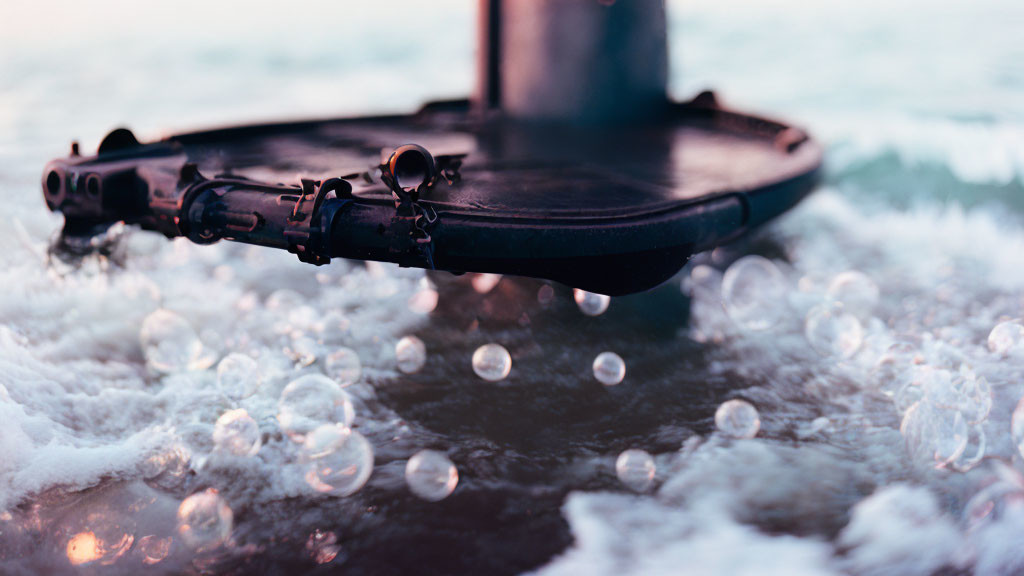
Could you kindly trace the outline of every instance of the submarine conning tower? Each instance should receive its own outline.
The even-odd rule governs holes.
[[[507,117],[527,121],[582,124],[622,123],[661,116],[669,105],[667,86],[669,70],[665,5],[663,0],[480,0],[478,15],[477,85],[474,102],[479,111],[499,110]]]

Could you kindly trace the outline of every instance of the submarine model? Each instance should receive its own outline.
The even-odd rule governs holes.
[[[84,245],[119,222],[204,244],[227,240],[287,250],[305,262],[321,266],[336,258],[373,260],[437,270],[530,276],[612,296],[648,290],[671,278],[694,254],[727,242],[787,211],[815,188],[821,175],[822,149],[802,128],[726,108],[711,91],[681,103],[667,96],[668,58],[664,0],[480,0],[476,91],[471,99],[429,103],[413,114],[251,125],[174,135],[158,141],[141,143],[129,129],[115,129],[103,139],[95,155],[82,155],[75,143],[69,156],[51,161],[42,172],[42,191],[47,206],[65,217],[57,249]]]

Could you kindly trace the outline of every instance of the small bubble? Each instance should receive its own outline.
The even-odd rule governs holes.
[[[325,368],[327,375],[334,379],[341,387],[347,387],[359,381],[362,369],[359,355],[353,350],[349,348],[341,347],[326,357]]]
[[[582,312],[588,316],[598,316],[604,313],[610,305],[610,297],[605,295],[589,292],[575,288],[573,292],[575,301]]]
[[[605,386],[611,386],[616,385],[622,382],[625,376],[626,368],[623,359],[618,355],[613,352],[607,351],[598,355],[593,362],[592,368],[595,378]]]
[[[1012,414],[1011,421],[1011,437],[1014,445],[1022,457],[1024,457],[1024,397],[1018,403]]]
[[[306,542],[306,549],[312,559],[318,564],[325,564],[333,561],[338,555],[341,549],[337,542],[337,535],[333,532],[318,529],[311,533]]]
[[[845,312],[841,306],[831,305],[822,305],[811,309],[808,314],[805,321],[805,336],[810,346],[823,355],[846,359],[852,357],[863,343],[863,329],[858,319],[851,314]]]
[[[508,351],[501,345],[492,343],[481,346],[474,353],[472,357],[472,366],[475,373],[482,379],[493,382],[502,380],[509,375],[513,361]]]
[[[256,454],[261,446],[261,437],[258,423],[243,409],[236,409],[225,412],[216,422],[213,434],[213,440],[216,451],[242,456],[250,456]]]
[[[398,369],[405,374],[412,374],[417,372],[425,365],[426,359],[426,349],[424,343],[418,338],[414,336],[405,336],[398,341],[395,348],[396,362]]]
[[[158,309],[145,318],[140,331],[140,340],[148,367],[154,372],[164,374],[194,370],[202,370],[208,368],[216,359],[204,353],[202,342],[191,325],[179,315],[166,309]]]
[[[727,401],[720,405],[715,414],[715,425],[721,433],[732,438],[742,439],[755,437],[759,431],[761,423],[758,411],[755,407],[746,401],[734,399]]]
[[[637,449],[629,449],[619,454],[615,465],[616,473],[620,481],[631,490],[638,492],[645,492],[651,485],[655,476],[656,468],[653,457],[645,451]]]
[[[827,296],[831,301],[842,305],[844,310],[860,319],[865,319],[871,316],[879,299],[879,289],[873,280],[861,272],[854,270],[850,270],[837,275],[828,286]]]
[[[230,398],[237,401],[252,396],[258,389],[262,380],[260,368],[257,361],[249,356],[241,353],[231,353],[220,361],[217,367],[217,384],[221,391]]]
[[[993,328],[988,337],[988,346],[990,351],[1001,356],[1014,355],[1021,354],[1024,350],[1024,326],[1017,319],[1000,323]]]
[[[311,337],[300,335],[294,339],[286,351],[294,362],[301,367],[306,367],[311,365],[323,354],[323,349],[317,341]]]
[[[193,494],[182,501],[177,513],[178,525],[178,532],[187,546],[197,551],[208,551],[219,547],[229,540],[233,527],[233,514],[231,509],[217,491],[212,489],[207,490]]]
[[[442,500],[451,494],[455,489],[459,479],[457,469],[448,457],[442,452],[431,450],[422,450],[413,455],[407,463],[405,470],[406,481],[411,491],[417,496],[425,500],[434,502]]]
[[[157,564],[165,559],[168,555],[171,549],[172,541],[172,537],[161,538],[154,535],[147,535],[141,539],[136,547],[138,552],[142,557],[143,564],[150,565]]]
[[[325,376],[317,374],[309,374],[292,381],[283,390],[279,403],[278,421],[282,430],[295,442],[303,442],[307,434],[322,424],[337,423],[349,427],[354,419],[354,409],[350,397],[336,382]]]
[[[777,324],[786,312],[787,298],[787,288],[785,278],[774,263],[760,256],[750,255],[739,259],[730,266],[723,275],[722,286],[722,300],[726,311],[733,321],[749,330],[765,330]]]
[[[475,291],[480,294],[487,294],[495,288],[502,278],[501,274],[480,273],[472,275],[471,283],[474,290]]]
[[[302,447],[301,458],[307,467],[306,481],[316,491],[339,496],[347,496],[356,492],[366,483],[372,472],[374,460],[372,445],[359,433],[339,424],[324,424],[308,434]]]

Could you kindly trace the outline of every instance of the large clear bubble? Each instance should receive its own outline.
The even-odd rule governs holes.
[[[217,384],[221,391],[228,397],[236,401],[252,396],[258,390],[262,380],[261,372],[258,362],[248,355],[239,353],[231,353],[219,362],[217,368]]]
[[[349,348],[341,347],[332,352],[326,357],[325,364],[325,370],[328,376],[332,378],[342,387],[346,387],[358,382],[361,376],[362,370],[362,366],[358,353]]]
[[[262,445],[261,436],[258,424],[248,413],[245,409],[235,409],[224,413],[216,422],[213,433],[213,439],[215,450],[219,452],[242,456],[250,456],[256,454]]]
[[[733,321],[748,330],[765,330],[777,324],[787,312],[787,286],[785,278],[773,262],[758,255],[750,255],[739,259],[728,268],[723,276],[722,285],[722,301],[726,311]]]
[[[862,325],[854,315],[847,313],[841,305],[827,304],[813,307],[807,315],[805,322],[805,337],[812,348],[824,355],[844,359],[852,357],[860,348],[864,338]]]
[[[611,386],[616,385],[622,382],[625,376],[626,368],[624,360],[614,352],[607,351],[599,354],[593,362],[592,367],[594,377],[605,386]]]
[[[301,451],[301,459],[306,466],[306,481],[316,491],[338,496],[348,496],[359,490],[367,481],[372,473],[374,458],[372,446],[361,434],[340,424],[325,424],[315,429],[307,435]]]
[[[284,389],[279,400],[278,421],[282,431],[296,442],[303,442],[307,433],[324,424],[338,424],[349,427],[354,419],[354,409],[350,396],[333,380],[321,374],[309,374],[292,381]]]
[[[873,280],[860,271],[852,270],[838,274],[828,286],[827,297],[833,302],[842,305],[844,310],[862,320],[871,317],[879,300],[879,288]]]
[[[144,319],[140,332],[140,340],[148,367],[155,373],[167,374],[192,370],[201,370],[209,367],[216,358],[205,353],[201,340],[192,326],[180,315],[165,309],[158,309]]]
[[[574,289],[573,293],[575,301],[580,309],[585,315],[592,316],[598,316],[604,313],[607,309],[610,303],[610,297],[605,295],[589,292],[579,289]]]
[[[410,491],[420,498],[429,501],[439,501],[449,496],[457,486],[459,478],[456,467],[444,453],[433,450],[421,450],[415,454],[408,460],[405,470],[405,478]]]
[[[615,467],[617,476],[622,483],[631,490],[638,492],[644,492],[652,485],[656,470],[656,466],[652,456],[644,450],[636,449],[628,449],[620,454],[616,460]]]
[[[761,424],[759,413],[753,405],[743,400],[734,399],[727,401],[720,405],[715,414],[715,423],[718,430],[726,436],[739,439],[752,438],[759,432]]]
[[[502,346],[495,343],[480,346],[472,355],[472,367],[475,373],[482,379],[493,382],[502,380],[509,375],[513,361],[508,351]]]
[[[425,365],[426,359],[426,348],[424,343],[417,337],[409,335],[402,338],[397,342],[395,347],[396,363],[399,370],[406,374],[412,374],[418,372]]]
[[[219,547],[226,543],[230,537],[233,527],[233,511],[215,489],[209,489],[189,496],[180,504],[177,515],[178,523],[178,532],[185,544],[196,551],[208,551]]]

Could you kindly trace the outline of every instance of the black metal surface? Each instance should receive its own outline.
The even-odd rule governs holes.
[[[820,167],[822,150],[801,131],[780,123],[723,110],[708,92],[691,102],[677,105],[660,121],[598,127],[525,123],[473,113],[467,101],[432,104],[415,115],[249,126],[180,135],[149,145],[134,144],[132,134],[116,130],[96,157],[71,157],[50,163],[43,175],[43,192],[50,208],[65,213],[67,234],[92,234],[121,219],[170,236],[185,235],[200,244],[225,239],[288,249],[307,262],[323,264],[333,257],[370,259],[458,272],[491,272],[544,278],[614,296],[649,289],[673,275],[694,252],[711,248],[784,212],[814,188]],[[450,168],[407,200],[388,177],[390,151],[413,141]]]

